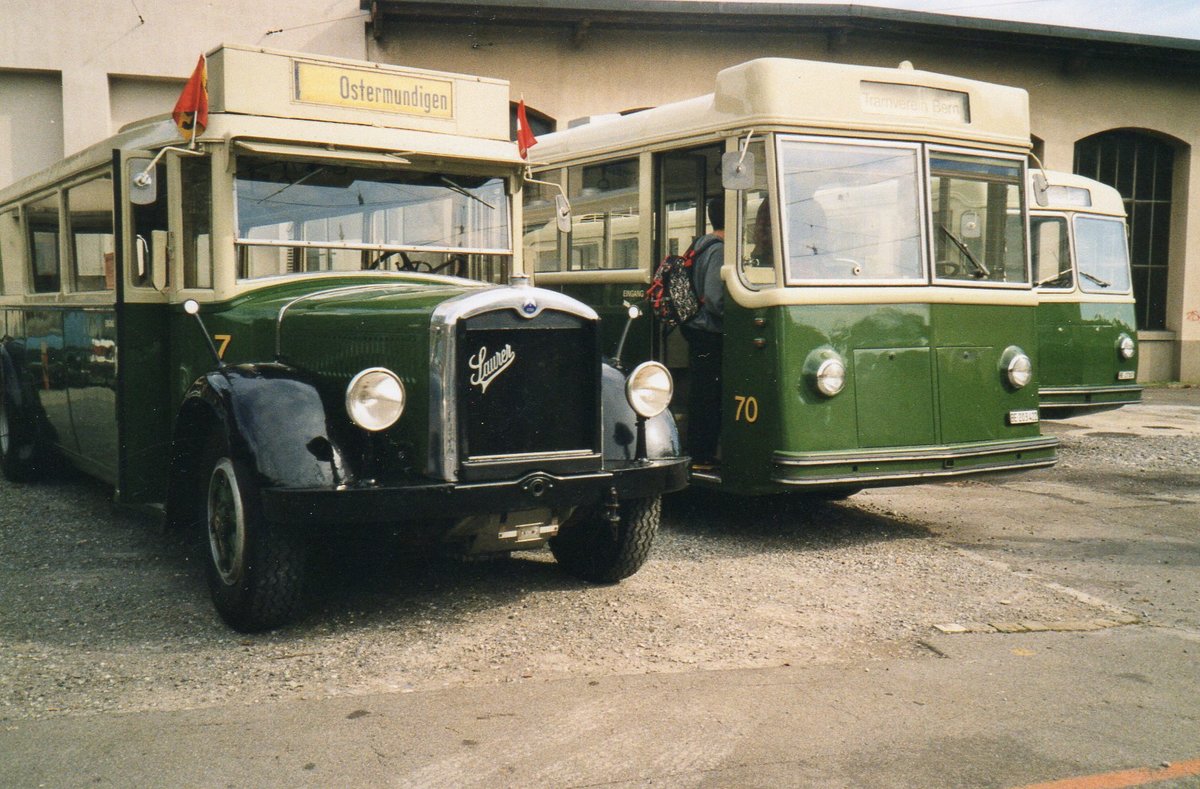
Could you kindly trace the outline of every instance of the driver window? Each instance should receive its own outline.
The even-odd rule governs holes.
[[[157,185],[155,202],[145,205],[134,204],[130,206],[135,244],[131,245],[133,254],[130,269],[130,282],[137,287],[153,288],[153,274],[155,266],[165,266],[168,262],[153,260],[154,251],[153,236],[154,231],[165,231],[169,230],[168,213],[168,195],[166,165],[161,162],[156,165],[154,177]]]
[[[760,141],[751,143],[748,150],[754,158],[754,186],[741,193],[741,198],[738,270],[742,282],[752,288],[774,287],[777,283],[775,264],[775,244],[774,235],[775,225],[772,219],[771,203],[768,196],[766,145]]]
[[[1031,217],[1031,236],[1034,276],[1037,287],[1070,289],[1073,285],[1073,276],[1070,259],[1066,223],[1065,219],[1056,217]]]

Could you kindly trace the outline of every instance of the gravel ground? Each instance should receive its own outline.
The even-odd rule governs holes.
[[[816,503],[795,497],[740,501],[690,491],[669,500],[653,558],[638,574],[617,586],[589,586],[563,575],[545,550],[495,562],[467,563],[380,550],[378,544],[344,545],[324,553],[314,571],[309,612],[301,622],[270,634],[244,637],[225,628],[209,605],[200,568],[186,544],[135,516],[113,511],[105,487],[75,477],[32,486],[0,486],[0,721],[97,712],[179,708],[492,683],[541,681],[561,677],[825,663],[909,654],[937,656],[922,643],[938,623],[1034,620],[1052,623],[1110,614],[1018,572],[955,549],[927,528],[888,510],[885,495],[867,491],[843,503]],[[1196,442],[1169,435],[1131,438],[1064,422],[1054,430],[1063,440],[1061,467],[1041,475],[1104,463],[1161,474],[1200,463]]]

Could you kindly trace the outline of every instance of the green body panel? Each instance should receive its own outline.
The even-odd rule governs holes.
[[[1137,356],[1125,360],[1118,352],[1118,341],[1122,333],[1136,340],[1135,307],[1130,303],[1045,301],[1038,306],[1038,364],[1041,391],[1039,404],[1050,415],[1083,409],[1113,407],[1141,400],[1141,387],[1136,384]]]
[[[803,305],[749,309],[727,299],[725,317],[721,462],[720,479],[695,476],[694,484],[710,484],[741,494],[773,493],[835,477],[855,481],[830,483],[831,487],[917,481],[927,476],[1026,464],[1049,465],[1055,458],[1053,443],[1041,440],[1038,423],[1010,425],[1010,411],[1037,412],[1037,387],[1032,384],[1015,391],[1006,385],[999,360],[1007,347],[1017,346],[1032,354],[1036,345],[1034,308],[1018,306],[920,304]],[[846,388],[835,397],[824,397],[805,378],[805,359],[822,348],[835,350],[847,364]],[[591,285],[566,289],[606,317],[605,337],[616,335],[624,324],[617,287]],[[635,322],[624,356],[628,365],[650,357],[653,326],[645,319]],[[686,400],[677,394],[678,412],[686,413]],[[780,458],[798,462],[781,472]],[[653,352],[662,360],[667,342]]]
[[[1057,386],[1078,385],[1081,381],[1081,363],[1076,347],[1075,329],[1079,324],[1079,303],[1045,302],[1040,304],[1037,309],[1038,339],[1038,361],[1039,381],[1041,386]]]
[[[116,416],[117,385],[116,315],[114,306],[92,305],[87,307],[60,307],[10,308],[4,310],[5,335],[24,350],[18,374],[25,386],[26,396],[34,400],[47,428],[47,438],[55,447],[88,472],[110,483],[117,483],[118,456]]]
[[[395,277],[341,279],[296,280],[263,287],[224,302],[205,304],[200,314],[219,348],[224,343],[223,360],[229,364],[283,362],[314,377],[327,403],[338,406],[350,377],[367,367],[384,366],[397,372],[405,383],[410,404],[429,403],[429,325],[431,311],[443,301],[464,292],[463,287],[400,281]],[[42,368],[54,382],[42,400],[62,443],[93,472],[118,485],[118,498],[127,504],[161,502],[165,491],[172,431],[183,397],[193,382],[216,367],[197,321],[178,304],[124,304],[124,344],[120,349],[121,411],[114,420],[117,385],[114,377],[101,387],[93,383],[81,394],[71,387],[68,413],[65,394],[56,394],[66,357],[64,350],[47,351],[47,365],[34,353],[30,377],[42,381]],[[397,427],[395,439],[410,446],[419,458],[428,453],[428,408],[415,407]],[[11,325],[20,324],[54,332],[45,341],[48,346],[68,344],[62,338],[63,312],[19,315],[11,309],[5,313]],[[282,356],[275,354],[279,311],[290,304],[281,337]],[[111,332],[111,312],[92,319],[100,333]],[[348,293],[298,302],[306,294],[326,293],[341,287]],[[115,377],[115,366],[92,364],[94,382],[109,369]],[[81,425],[90,436],[86,448],[75,439]],[[65,435],[60,425],[69,425],[72,414],[78,430]],[[119,449],[117,419],[121,420]]]
[[[644,307],[644,287],[638,283],[591,283],[548,287],[566,294],[592,307],[601,318],[601,349],[606,354],[614,353],[628,320],[628,304]],[[651,358],[654,323],[648,314],[630,324],[622,358],[631,365]]]
[[[200,314],[211,334],[229,337],[222,359],[229,364],[279,362],[298,369],[313,377],[328,407],[339,409],[349,380],[365,368],[383,366],[397,373],[405,384],[409,410],[389,436],[417,458],[428,457],[429,378],[430,374],[430,315],[439,304],[466,291],[462,287],[424,282],[403,282],[394,277],[369,280],[357,277],[344,280],[322,279],[318,288],[311,282],[290,282],[258,289],[227,302],[205,305]],[[214,366],[195,319],[178,309],[173,313],[171,333],[173,350],[172,408],[177,409],[190,383]],[[286,307],[285,317],[280,324],[280,312]]]

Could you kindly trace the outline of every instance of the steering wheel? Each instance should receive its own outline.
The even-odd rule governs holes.
[[[430,266],[428,270],[432,273],[440,273],[449,267],[454,266],[449,275],[461,277],[465,276],[466,258],[462,255],[452,255],[442,263],[435,267]]]

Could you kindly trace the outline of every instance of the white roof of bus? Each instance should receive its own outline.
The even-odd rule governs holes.
[[[553,163],[560,159],[652,146],[674,140],[740,129],[768,129],[981,143],[1021,151],[1029,150],[1029,111],[1026,90],[913,69],[906,64],[894,69],[764,57],[719,71],[713,93],[543,136],[531,154],[541,163]],[[961,97],[966,96],[968,119],[936,118],[929,106],[960,107]],[[898,85],[903,95],[881,104],[873,89],[890,90]]]
[[[390,153],[417,163],[418,158],[462,159],[514,166],[524,164],[508,134],[508,85],[507,81],[293,53],[224,45],[209,52],[210,121],[198,141],[255,140],[312,145],[340,150]],[[291,101],[293,72],[297,62],[326,67],[451,82],[456,104],[452,119],[424,118]],[[145,149],[153,151],[166,145],[185,147],[186,143],[167,113],[127,124],[115,135],[71,155],[40,172],[20,180],[0,190],[0,205],[24,198],[68,178],[110,163],[113,150]]]
[[[1034,195],[1030,201],[1030,211],[1044,210],[1100,214],[1125,218],[1126,211],[1122,197],[1116,189],[1108,185],[1086,177],[1065,172],[1030,168],[1031,194],[1037,175],[1044,174],[1048,184],[1046,205],[1039,204]],[[1088,192],[1085,203],[1080,203],[1081,190]]]

